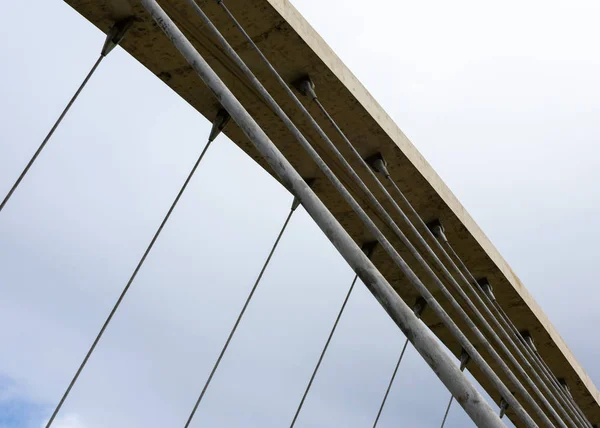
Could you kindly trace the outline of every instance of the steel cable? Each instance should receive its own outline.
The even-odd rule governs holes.
[[[290,428],[294,426],[310,389],[324,357],[339,322],[355,285],[358,279],[358,274],[356,274],[347,293],[333,325],[317,363],[312,373],[309,381],[290,425]],[[371,257],[374,247],[373,243],[368,243],[362,247],[367,257]]]
[[[60,124],[91,78],[102,61],[122,39],[133,21],[127,19],[118,22],[109,30],[101,52],[98,58],[70,100],[65,107],[52,127],[21,173],[0,204],[0,212],[1,212],[19,185],[50,139]]]
[[[248,296],[220,353],[217,359],[189,416],[185,425],[185,428],[189,427],[200,404],[227,349],[254,294],[273,255],[279,243],[281,238],[284,233],[293,214],[298,206],[299,202],[295,197],[290,211],[272,247]]]
[[[377,426],[379,420],[386,402],[393,383],[397,374],[400,365],[406,350],[409,340],[407,338],[404,344],[390,380],[377,414],[376,418],[373,425],[373,428]],[[419,318],[420,318],[427,305],[425,300],[422,298],[418,298],[413,308],[413,313]]]
[[[50,427],[81,373],[113,317],[123,300],[134,280],[159,236],[177,204],[184,192],[214,138],[209,139],[185,181],[146,249],[129,279],[93,342],[64,393],[46,425],[46,428]]]

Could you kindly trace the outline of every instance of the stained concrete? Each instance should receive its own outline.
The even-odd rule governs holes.
[[[286,81],[291,82],[308,73],[313,80],[320,99],[363,156],[379,152],[383,153],[393,178],[425,221],[440,219],[454,248],[476,277],[487,277],[494,288],[497,299],[519,329],[530,330],[543,357],[557,376],[566,379],[576,400],[593,423],[600,423],[600,394],[549,320],[499,253],[427,162],[357,79],[287,0],[226,0],[227,5]],[[304,177],[315,177],[314,190],[350,234],[360,243],[371,239],[356,216],[317,169],[293,138],[206,31],[185,0],[161,0],[161,5],[177,24],[288,159]],[[220,105],[136,0],[64,0],[105,33],[116,19],[133,16],[136,21],[121,46],[208,119],[213,118]],[[216,3],[206,0],[198,2],[236,50],[290,116],[357,199],[381,226],[382,223],[359,190],[291,102]],[[383,251],[378,250],[372,260],[407,303],[412,306],[417,295]],[[383,196],[358,162],[353,160],[342,142],[314,105],[309,105],[309,110],[382,202]],[[423,320],[458,358],[461,348],[430,310],[426,311]],[[458,318],[389,229],[382,229],[454,319]],[[225,130],[226,135],[263,167],[269,169],[241,131],[232,122]],[[497,402],[501,399],[478,369],[469,367],[475,377]],[[482,351],[484,357],[507,385],[514,390],[489,355]],[[457,322],[478,348],[482,349],[461,322]],[[389,212],[393,213],[392,206],[384,203]]]

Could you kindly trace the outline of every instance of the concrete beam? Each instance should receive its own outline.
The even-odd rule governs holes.
[[[453,246],[476,277],[486,277],[494,287],[496,298],[520,330],[528,330],[534,338],[540,353],[556,375],[567,380],[576,401],[593,423],[600,423],[600,394],[547,317],[503,258],[456,198],[414,146],[357,79],[299,13],[287,0],[227,0],[227,4],[266,55],[286,80],[290,83],[308,73],[317,86],[319,98],[365,157],[379,151],[385,156],[391,174],[425,221],[440,219]],[[72,7],[105,33],[116,19],[134,15],[136,21],[121,46],[209,120],[220,106],[208,90],[136,0],[64,0]],[[305,177],[319,176],[315,167],[285,128],[245,81],[241,74],[204,30],[199,21],[184,0],[162,0],[161,5],[172,18],[298,171]],[[324,159],[333,165],[332,158],[310,126],[295,110],[291,103],[263,65],[232,26],[214,0],[206,0],[199,3],[238,52],[308,138],[318,146]],[[326,180],[318,178],[313,187],[316,193],[357,242],[369,240],[361,223]],[[378,250],[373,257],[373,262],[407,304],[412,304],[417,296],[384,253]],[[422,319],[442,341],[459,357],[462,348],[429,312]],[[269,172],[268,168],[237,126],[228,126],[224,133]],[[369,211],[374,212],[341,168],[333,168],[341,179]],[[500,398],[480,372],[473,368],[473,375],[499,404]],[[376,188],[357,162],[350,161],[372,190]],[[321,123],[325,123],[316,107],[310,105],[309,110]],[[443,306],[452,315],[452,310],[440,299]],[[335,133],[329,134],[336,142]]]

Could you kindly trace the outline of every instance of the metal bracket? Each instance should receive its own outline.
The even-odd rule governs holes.
[[[509,407],[509,405],[502,396],[500,403],[500,410],[499,417],[502,419]]]
[[[298,208],[301,202],[299,198],[296,196],[295,195],[292,205],[291,210],[294,211]],[[306,178],[308,179],[304,179],[304,180],[308,186],[312,188],[312,186],[316,180],[315,178]]]
[[[362,244],[361,249],[365,255],[369,258],[372,256],[374,251],[378,244],[378,241],[369,241]]]
[[[292,86],[298,90],[302,95],[311,97],[314,100],[318,99],[315,90],[315,85],[308,75],[306,75],[292,83]]]
[[[567,394],[571,397],[572,397],[571,391],[565,379],[563,378],[557,378],[557,379],[559,383],[563,388]]]
[[[523,338],[528,345],[537,353],[537,349],[533,339],[528,330],[522,330],[524,331],[520,331],[520,333]]]
[[[389,172],[387,168],[387,163],[380,152],[377,153],[366,158],[365,161],[375,172],[384,174],[385,176],[389,176]]]
[[[106,38],[105,42],[101,51],[101,55],[104,57],[108,55],[122,40],[133,23],[134,21],[133,17],[129,17],[116,22],[115,23],[108,32]]]
[[[420,319],[423,313],[427,306],[427,302],[426,301],[423,297],[418,297],[420,298],[417,298],[415,303],[413,306],[413,313]]]
[[[208,141],[211,142],[215,140],[218,135],[219,135],[230,120],[230,115],[225,109],[221,108],[218,111],[212,123],[212,128],[209,135]]]
[[[470,357],[468,353],[463,349],[462,350],[460,358],[460,370],[461,372],[465,370],[466,367],[470,360]]]
[[[445,230],[442,224],[439,219],[436,219],[426,224],[427,227],[437,239],[439,239],[447,243],[447,239],[445,235]]]
[[[493,288],[489,282],[486,277],[484,277],[477,280],[477,283],[480,288],[483,292],[485,294],[493,301],[497,301],[493,292]]]
[[[477,280],[477,283],[480,288],[484,294],[486,294],[492,301],[496,301],[495,295],[493,293],[493,288],[489,282],[486,277]]]

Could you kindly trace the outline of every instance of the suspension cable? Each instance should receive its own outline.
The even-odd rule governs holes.
[[[373,428],[377,426],[379,420],[386,402],[393,383],[402,360],[409,341],[407,338],[404,344],[398,360],[387,388],[373,425]],[[413,307],[413,311],[417,318],[421,318],[421,316],[426,307],[427,303],[424,299],[419,297]]]
[[[109,31],[100,54],[98,58],[58,118],[40,145],[0,204],[0,212],[1,212],[23,179],[58,127],[76,100],[91,78],[102,61],[123,38],[133,21],[129,18],[121,21],[116,22]]]
[[[213,367],[195,404],[189,416],[185,425],[185,428],[189,427],[200,404],[227,349],[253,296],[274,253],[289,223],[293,214],[301,202],[295,196],[292,205],[288,215],[274,243],[246,300],[222,349]]]
[[[470,358],[467,352],[463,349],[460,358],[460,371],[463,373],[470,359]],[[451,395],[450,399],[446,408],[445,412],[440,428],[443,428],[447,419],[450,409],[454,399],[454,395]]]
[[[159,236],[199,165],[212,142],[223,128],[229,119],[229,116],[225,110],[221,110],[217,115],[209,138],[199,157],[178,193],[172,204],[138,263],[136,267],[96,337],[61,398],[52,415],[46,425],[46,428],[50,427],[77,380],[106,329],[120,305],[134,280]]]
[[[317,363],[311,375],[310,379],[301,399],[291,423],[290,428],[294,426],[310,389],[324,357],[345,308],[356,283],[358,278],[358,274],[356,274],[352,282],[341,307],[338,313],[332,328],[327,339],[324,347],[320,355]],[[366,256],[370,258],[374,251],[377,241],[373,242],[370,242],[363,244],[362,249]]]

